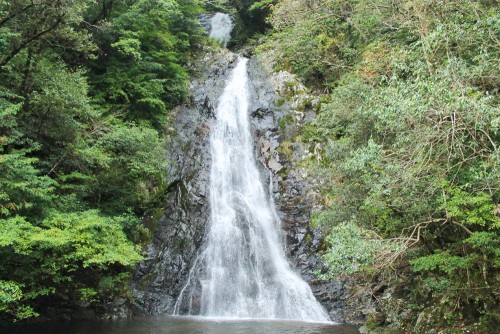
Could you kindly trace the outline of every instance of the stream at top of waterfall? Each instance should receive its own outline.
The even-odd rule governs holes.
[[[0,329],[0,333],[11,334],[168,334],[264,334],[355,334],[359,332],[353,327],[328,323],[301,322],[288,320],[238,319],[222,319],[201,317],[167,316],[168,317],[154,318],[148,317],[117,320],[52,322],[14,325],[4,329]]]

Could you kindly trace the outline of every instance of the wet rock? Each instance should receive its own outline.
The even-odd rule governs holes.
[[[133,314],[129,306],[127,298],[118,298],[97,308],[95,311],[100,319],[112,320],[130,317]]]
[[[328,311],[332,320],[341,323],[347,322],[359,324],[361,321],[351,321],[356,317],[350,315],[347,301],[350,296],[350,287],[353,282],[346,279],[327,281],[318,279],[316,272],[324,266],[320,257],[319,252],[323,245],[323,235],[311,226],[310,221],[311,212],[318,203],[319,196],[314,191],[314,180],[308,176],[307,172],[298,165],[309,152],[310,148],[300,143],[292,143],[290,150],[291,155],[280,154],[278,150],[282,142],[289,140],[294,136],[294,128],[296,124],[286,124],[284,128],[277,126],[279,119],[285,118],[286,114],[292,112],[293,105],[285,103],[279,108],[274,103],[280,94],[284,94],[288,91],[297,92],[303,92],[307,89],[298,82],[294,76],[285,72],[272,74],[265,61],[256,56],[249,61],[249,75],[253,84],[254,103],[259,107],[273,112],[264,114],[260,117],[253,117],[252,121],[257,149],[258,159],[273,172],[272,189],[278,210],[283,222],[286,244],[286,251],[290,262],[308,283],[317,299]],[[311,111],[297,113],[300,122],[312,120]]]
[[[214,109],[215,111],[213,104],[210,100],[208,96],[206,96],[203,104],[201,108],[201,113],[205,116],[209,118],[215,118]]]
[[[260,141],[259,139],[260,153],[261,155],[265,155],[271,148],[271,143],[270,141],[265,139],[261,139]]]
[[[269,109],[258,108],[256,109],[250,113],[251,117],[262,119],[263,118],[267,115],[272,115],[272,111],[268,110]]]
[[[362,334],[366,334],[370,333],[370,328],[369,330],[368,326],[363,326],[359,328],[359,333]]]
[[[298,242],[302,242],[303,239],[304,241],[305,234],[301,233],[297,233],[299,234],[296,234],[296,238]]]
[[[269,169],[275,173],[279,172],[283,167],[282,165],[275,160],[274,159],[270,159],[272,160],[269,160],[268,165]]]
[[[200,23],[207,33],[207,34],[210,32],[211,28],[211,20],[214,14],[201,14],[200,17]]]
[[[171,314],[177,297],[185,284],[192,264],[202,244],[210,212],[208,198],[211,159],[208,146],[210,130],[218,98],[224,86],[227,76],[230,72],[227,65],[235,60],[235,56],[227,51],[223,51],[207,60],[209,67],[199,70],[203,73],[198,80],[193,81],[190,88],[191,98],[189,104],[175,109],[173,128],[168,131],[167,156],[170,162],[167,172],[165,182],[169,184],[170,191],[168,200],[163,209],[163,217],[149,227],[153,232],[152,244],[147,248],[147,258],[137,266],[132,283],[133,302],[132,309],[134,314],[147,314],[151,315]]]

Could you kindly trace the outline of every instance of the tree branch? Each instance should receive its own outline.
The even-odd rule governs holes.
[[[14,57],[21,51],[29,44],[35,40],[55,29],[62,21],[65,15],[61,15],[52,26],[36,34],[22,43],[8,55],[5,59],[0,62],[0,67],[4,66]]]
[[[10,20],[24,12],[31,8],[35,6],[35,5],[32,0],[31,3],[31,4],[25,7],[19,11],[13,13],[5,18],[0,18],[0,28]]]

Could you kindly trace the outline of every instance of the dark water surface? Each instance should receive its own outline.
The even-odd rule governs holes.
[[[243,320],[239,319],[229,320],[208,319],[199,317],[163,317],[161,318],[136,318],[112,321],[88,321],[54,322],[34,324],[26,324],[0,329],[0,333],[11,334],[168,334],[294,334],[359,334],[354,327],[342,325],[275,320]]]

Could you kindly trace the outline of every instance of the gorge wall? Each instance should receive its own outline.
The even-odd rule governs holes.
[[[152,223],[153,239],[147,250],[147,259],[138,266],[133,279],[134,302],[132,308],[134,314],[171,314],[176,300],[188,278],[189,272],[204,240],[210,215],[208,195],[211,160],[209,146],[209,135],[214,119],[214,108],[228,76],[236,62],[237,54],[222,49],[208,55],[199,62],[205,64],[198,69],[199,77],[191,82],[189,103],[176,108],[172,129],[168,129],[167,153],[170,162],[167,176],[170,189],[169,199],[165,204],[163,217],[158,221]],[[318,254],[323,244],[323,236],[309,224],[311,211],[318,201],[317,193],[313,190],[316,180],[309,178],[305,170],[296,166],[305,156],[309,157],[314,148],[306,147],[294,147],[291,155],[280,145],[293,133],[296,126],[314,116],[312,109],[304,113],[294,112],[294,107],[302,101],[288,102],[277,107],[277,102],[281,95],[289,93],[290,89],[297,89],[295,78],[286,71],[271,75],[264,65],[264,60],[256,56],[250,59],[248,68],[251,85],[251,102],[250,111],[255,152],[263,180],[269,180],[269,171],[272,171],[272,186],[275,202],[283,225],[287,256],[292,266],[311,287],[316,297],[328,311],[333,321],[355,323],[363,318],[362,314],[349,308],[346,302],[349,296],[348,282],[342,280],[334,281],[323,281],[316,278],[315,271],[321,270],[322,264]]]

